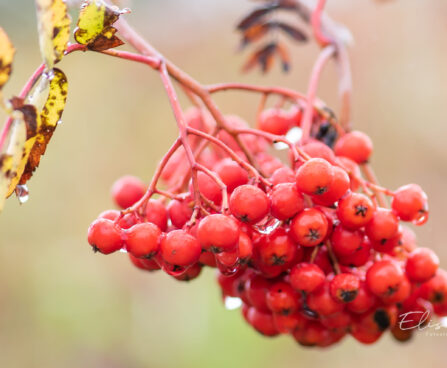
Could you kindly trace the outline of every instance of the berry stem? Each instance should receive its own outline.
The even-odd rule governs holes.
[[[316,95],[319,81],[324,67],[329,60],[333,57],[335,52],[335,48],[332,44],[324,48],[317,59],[315,63],[312,71],[307,94],[307,102],[306,107],[304,111],[302,123],[302,132],[303,130],[301,141],[302,143],[306,143],[310,136],[313,117],[314,107],[313,108]]]
[[[334,252],[333,253],[332,245],[330,241],[331,240],[327,240],[325,244],[327,244],[326,245],[331,262],[335,272],[335,274],[340,274],[341,272],[339,264],[336,256]]]

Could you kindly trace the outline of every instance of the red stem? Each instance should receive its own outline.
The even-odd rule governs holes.
[[[325,6],[326,2],[326,0],[318,0],[318,2],[314,10],[311,15],[311,24],[315,39],[319,43],[321,47],[325,47],[331,43],[331,41],[328,37],[324,35],[321,29],[321,15]]]
[[[301,127],[302,127],[302,135],[301,142],[306,143],[310,135],[314,109],[314,103],[316,96],[318,85],[323,69],[326,64],[335,53],[335,48],[332,44],[323,49],[316,61],[313,68],[309,84],[307,95],[307,102],[305,110],[303,116]]]

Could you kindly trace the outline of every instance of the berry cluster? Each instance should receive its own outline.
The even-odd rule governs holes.
[[[246,321],[264,335],[291,334],[298,343],[308,346],[329,346],[349,334],[362,343],[374,343],[387,328],[399,342],[409,339],[422,313],[435,313],[440,316],[447,315],[447,272],[438,268],[439,260],[431,250],[417,247],[414,232],[400,221],[421,225],[428,219],[427,196],[417,184],[409,184],[390,192],[373,181],[367,163],[373,150],[372,142],[366,134],[358,131],[340,132],[328,121],[317,116],[312,125],[312,132],[308,141],[293,143],[286,138],[291,129],[299,129],[302,122],[302,108],[294,104],[290,109],[278,108],[267,109],[258,115],[257,129],[252,129],[239,117],[227,116],[226,121],[233,129],[213,131],[209,117],[197,108],[185,113],[189,145],[197,161],[194,166],[189,165],[187,147],[172,150],[156,173],[165,181],[166,190],[157,190],[153,184],[148,189],[138,178],[127,176],[119,179],[112,188],[113,199],[124,211],[110,210],[103,212],[91,225],[88,231],[88,240],[94,250],[106,254],[121,250],[127,251],[131,261],[138,268],[149,271],[162,270],[179,280],[186,281],[198,277],[203,266],[218,268],[218,283],[224,298],[239,298],[242,302],[242,313]],[[277,142],[287,145],[291,162],[289,167],[271,153]],[[241,147],[248,148],[249,156]],[[418,313],[408,318],[410,312]],[[155,194],[161,198],[151,198]]]

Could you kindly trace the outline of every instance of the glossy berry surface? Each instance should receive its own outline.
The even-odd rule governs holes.
[[[138,178],[133,176],[123,176],[114,183],[111,190],[112,196],[115,202],[120,208],[124,209],[131,206],[141,199],[146,191],[146,187],[144,183]]]

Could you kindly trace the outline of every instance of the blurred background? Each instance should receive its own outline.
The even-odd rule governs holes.
[[[157,75],[145,67],[99,55],[77,53],[65,58],[60,66],[69,78],[69,95],[66,110],[39,169],[30,184],[30,201],[21,207],[15,198],[9,199],[0,220],[0,367],[111,367],[199,368],[204,367],[299,367],[312,366],[336,368],[359,365],[363,367],[394,367],[445,366],[447,336],[428,337],[423,332],[408,344],[399,345],[386,336],[373,346],[362,346],[350,338],[328,350],[308,350],[296,345],[290,337],[264,338],[247,326],[238,311],[225,311],[212,271],[208,270],[190,284],[173,281],[163,274],[147,274],[132,267],[123,253],[110,256],[94,255],[86,241],[86,229],[99,212],[112,206],[109,191],[111,183],[122,174],[135,174],[149,182],[157,162],[176,135],[172,114]],[[446,99],[447,95],[447,2],[443,0],[397,0],[391,1],[340,0],[329,1],[328,9],[333,18],[347,26],[354,34],[355,44],[350,50],[354,83],[354,125],[371,135],[375,143],[374,166],[382,184],[392,189],[406,183],[418,182],[430,197],[431,218],[427,225],[417,230],[420,244],[435,249],[446,268],[447,149]],[[256,72],[242,76],[239,69],[247,56],[234,53],[239,40],[233,29],[235,24],[254,3],[244,0],[209,1],[205,0],[134,0],[124,3],[134,11],[126,17],[144,36],[182,68],[204,83],[231,81],[282,85],[305,91],[309,73],[319,48],[312,44],[302,47],[293,45],[293,67],[290,74],[282,75],[277,68],[266,77]],[[0,24],[10,36],[17,49],[13,75],[5,91],[6,96],[16,94],[40,61],[33,0],[0,0]],[[216,97],[224,112],[238,113],[253,124],[258,99],[253,95],[227,92]],[[324,73],[319,95],[331,106],[337,107],[335,68],[331,65]]]

